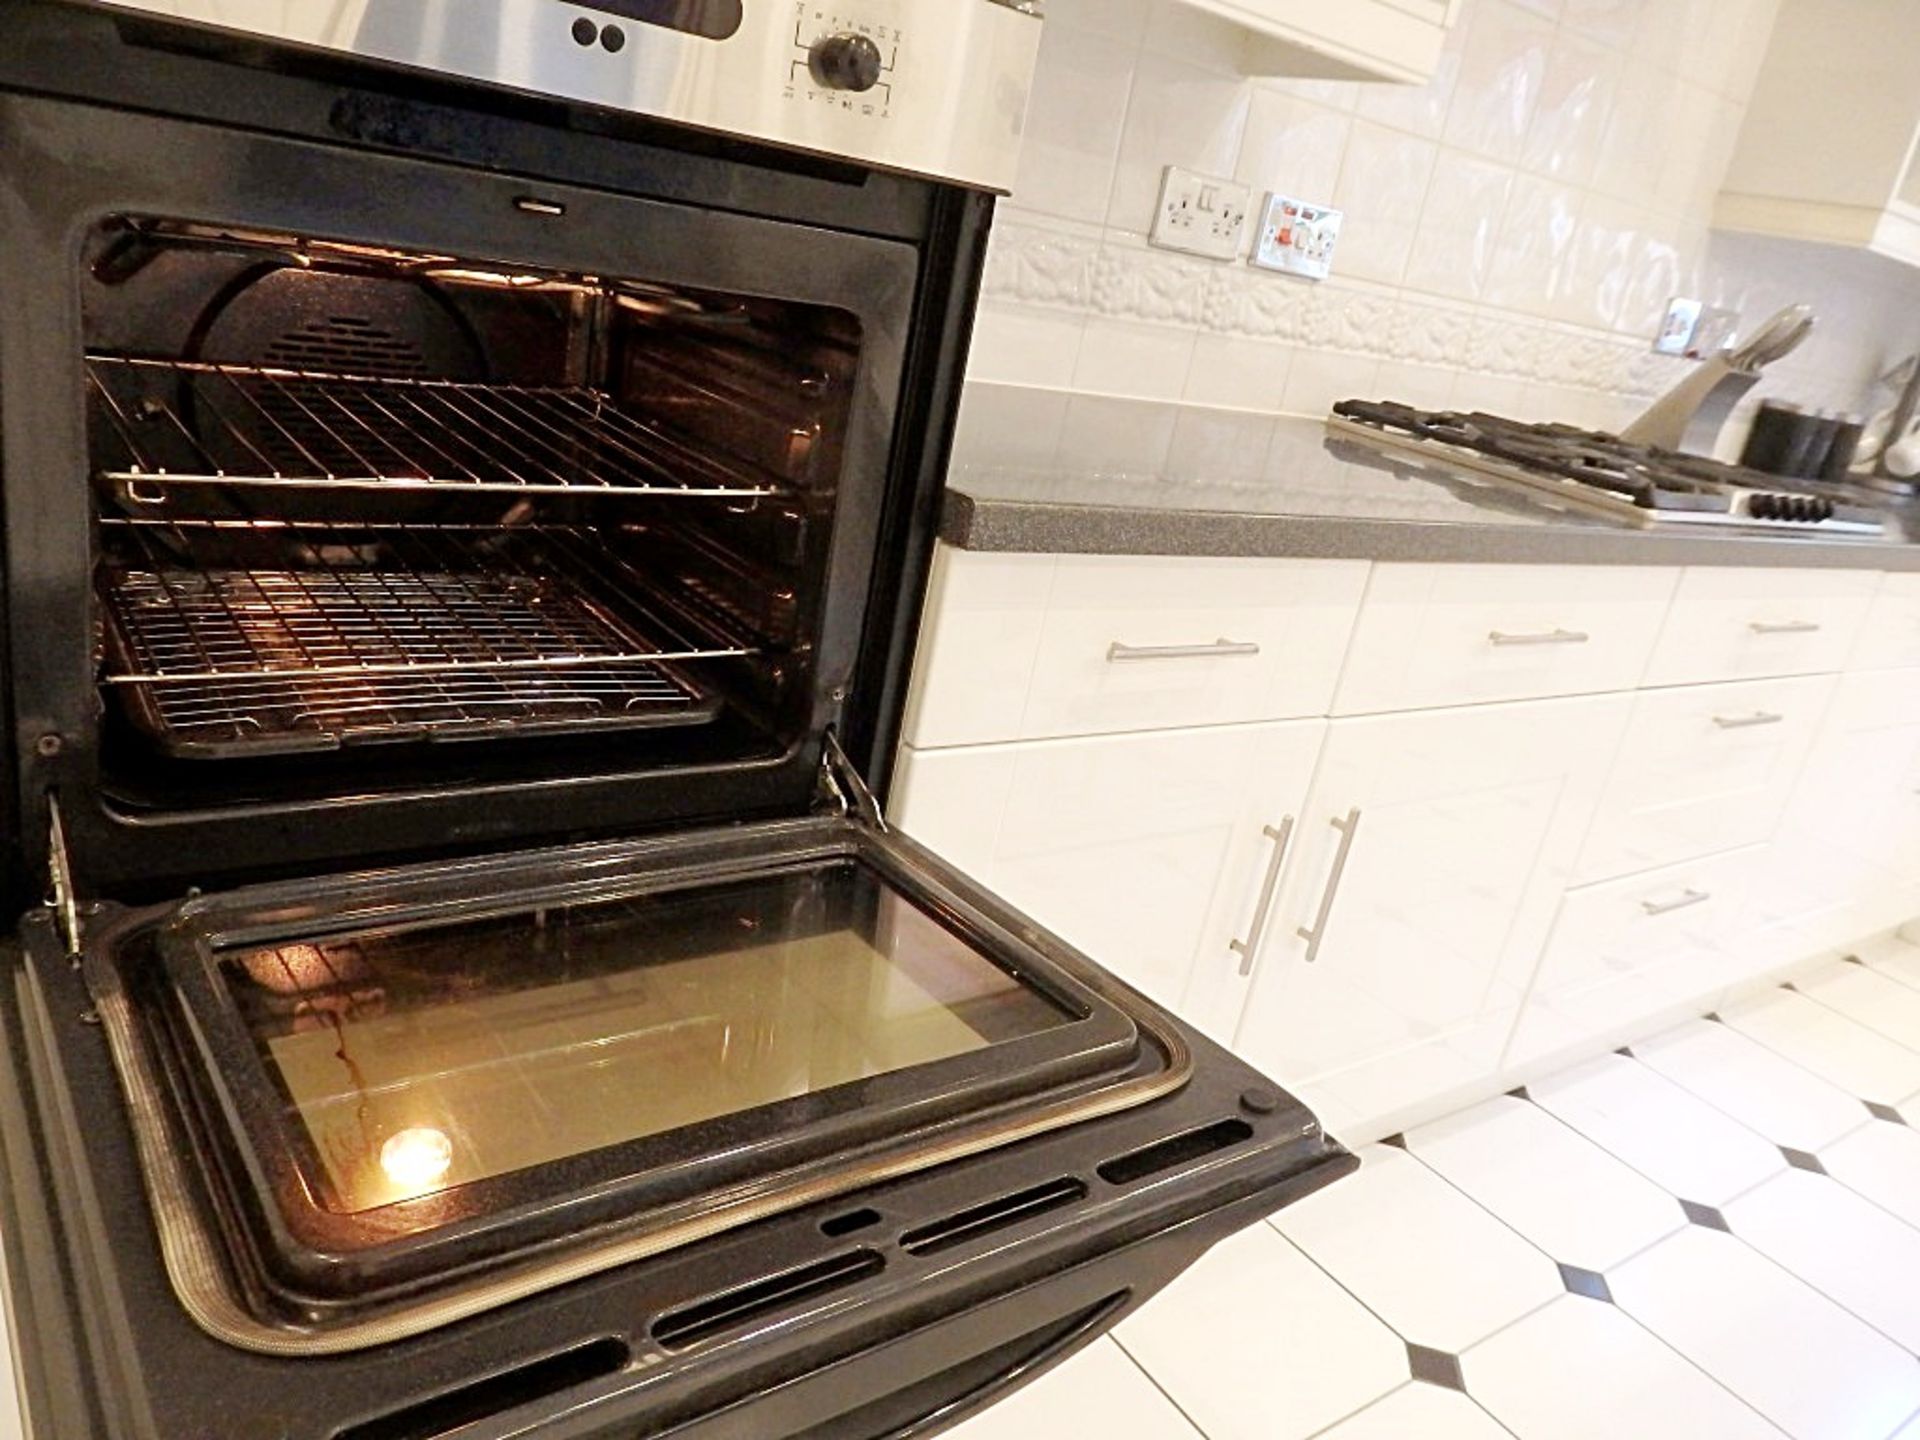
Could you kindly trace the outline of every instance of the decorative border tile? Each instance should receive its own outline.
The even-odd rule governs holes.
[[[1622,335],[1394,289],[1337,279],[1311,285],[1263,274],[1243,265],[1216,264],[1154,249],[1138,241],[1024,215],[1003,214],[994,227],[984,291],[988,299],[1319,349],[1329,349],[1516,380],[1638,398],[1658,395],[1688,368],[1685,362],[1654,354],[1642,343]]]

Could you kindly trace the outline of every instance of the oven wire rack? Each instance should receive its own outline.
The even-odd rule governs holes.
[[[703,723],[718,712],[718,700],[673,662],[751,655],[746,646],[713,644],[678,632],[649,611],[645,625],[600,603],[587,586],[593,557],[570,550],[582,538],[565,529],[502,536],[481,527],[254,525],[247,521],[192,525],[121,522],[112,528],[131,538],[131,556],[101,568],[101,586],[108,626],[107,684],[127,699],[134,720],[176,754],[216,755],[331,748],[350,741],[641,727]],[[289,558],[266,569],[196,560],[210,532],[269,529]]]
[[[263,486],[307,489],[745,498],[788,494],[752,467],[703,450],[626,413],[598,390],[349,375],[271,367],[90,355],[86,360],[88,381],[110,454],[100,473],[139,499],[158,502],[171,486]]]

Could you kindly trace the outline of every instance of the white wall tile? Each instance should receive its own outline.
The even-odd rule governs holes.
[[[1138,236],[1149,233],[1165,166],[1175,165],[1210,175],[1231,175],[1239,156],[1253,87],[1237,76],[1148,49],[1141,52],[1119,149],[1115,184],[1106,220],[1109,226]]]
[[[1591,178],[1614,104],[1623,62],[1618,52],[1578,32],[1563,28],[1554,37],[1535,113],[1521,149],[1520,160],[1527,169],[1548,178],[1583,185]]]
[[[1363,120],[1353,123],[1334,201],[1346,213],[1336,257],[1343,274],[1384,283],[1397,283],[1403,275],[1439,151],[1433,142]]]
[[[1479,299],[1493,263],[1495,239],[1513,182],[1513,171],[1499,164],[1451,149],[1443,149],[1436,160],[1425,205],[1419,216],[1403,279],[1409,287],[1459,299]]]
[[[1291,347],[1275,343],[1204,332],[1197,337],[1182,397],[1193,403],[1275,412],[1280,408],[1293,356]]]
[[[1294,354],[1282,395],[1281,412],[1285,414],[1324,417],[1335,402],[1342,399],[1371,396],[1375,391],[1380,362],[1371,358],[1332,351],[1301,349]]]
[[[1478,0],[1443,133],[1449,144],[1510,163],[1519,161],[1539,102],[1555,33],[1552,21],[1505,0]]]
[[[1267,192],[1277,192],[1305,200],[1332,203],[1353,119],[1343,111],[1308,101],[1274,88],[1262,87],[1252,93],[1246,134],[1233,176],[1254,188],[1256,207]]]
[[[1105,220],[1110,202],[1121,135],[1132,90],[1137,47],[1104,36],[1048,26],[1042,44],[1039,73],[1023,139],[1014,199],[1022,206],[1041,213],[1097,223]]]
[[[969,376],[979,380],[1043,386],[1066,386],[1072,384],[1087,321],[1076,313],[1020,307],[990,301],[982,304],[977,315],[969,359]]]
[[[1074,388],[1092,393],[1148,399],[1176,400],[1183,396],[1197,337],[1191,329],[1094,318],[1088,322],[1073,375]]]

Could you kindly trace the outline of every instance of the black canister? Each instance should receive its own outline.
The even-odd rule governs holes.
[[[1857,446],[1862,427],[1850,417],[1807,412],[1789,403],[1768,401],[1761,404],[1741,456],[1741,465],[1766,473],[1795,478],[1842,478]]]

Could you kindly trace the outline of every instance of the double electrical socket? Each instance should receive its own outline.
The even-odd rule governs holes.
[[[1155,246],[1219,260],[1237,259],[1254,192],[1247,185],[1170,166],[1166,170],[1149,239]],[[1267,195],[1249,263],[1257,267],[1317,279],[1327,277],[1343,217],[1340,211],[1276,193]]]
[[[1205,176],[1170,165],[1166,169],[1149,241],[1156,246],[1210,258],[1230,260],[1238,257],[1244,227],[1252,202],[1252,188],[1233,181]]]

